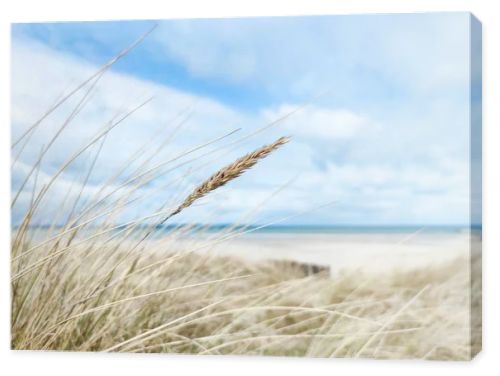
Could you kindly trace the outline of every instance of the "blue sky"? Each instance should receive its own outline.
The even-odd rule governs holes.
[[[155,156],[156,161],[239,127],[243,136],[306,103],[306,107],[275,127],[250,140],[239,150],[230,151],[216,160],[213,165],[190,175],[179,189],[187,190],[229,160],[282,134],[293,136],[292,142],[241,179],[191,210],[181,220],[207,220],[225,223],[238,220],[254,207],[265,206],[253,220],[261,222],[286,217],[323,203],[335,201],[336,205],[295,218],[286,223],[379,225],[390,224],[466,224],[469,219],[469,15],[465,13],[434,13],[428,14],[298,17],[30,24],[17,24],[12,27],[12,131],[14,140],[63,92],[83,79],[156,23],[158,27],[143,43],[113,67],[101,82],[93,99],[43,161],[41,170],[49,176],[65,159],[70,145],[76,146],[118,109],[132,106],[145,96],[155,95],[151,105],[138,113],[104,146],[100,166],[90,179],[91,186],[97,190],[109,170],[118,165],[140,142],[148,139],[161,124],[168,124],[183,109],[190,108],[191,116],[168,150]],[[34,134],[30,144],[13,173],[14,189],[35,160],[37,153],[70,109],[63,108],[47,120],[47,126]],[[59,190],[82,175],[85,163],[76,161],[62,180]],[[127,213],[124,218],[144,215],[155,208],[153,199]],[[151,183],[145,190],[166,183],[168,176]],[[285,184],[284,191],[267,201],[270,194]]]

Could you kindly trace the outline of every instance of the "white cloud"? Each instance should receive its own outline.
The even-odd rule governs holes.
[[[289,119],[283,123],[282,128],[287,131],[293,136],[325,142],[353,139],[361,133],[377,126],[375,122],[364,116],[345,109],[329,109],[311,105],[301,110]],[[266,110],[263,114],[264,118],[270,122],[274,119],[280,118],[295,110],[297,106],[287,104],[279,106],[276,110]]]

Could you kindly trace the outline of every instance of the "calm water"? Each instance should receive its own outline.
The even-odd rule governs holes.
[[[168,235],[180,230],[183,236],[211,236],[219,233],[223,234],[234,233],[239,233],[246,236],[255,235],[260,235],[268,237],[274,235],[282,237],[289,235],[338,235],[377,235],[381,236],[386,235],[400,235],[405,236],[405,234],[450,235],[463,233],[469,231],[469,228],[465,226],[357,226],[287,225],[260,226],[258,225],[236,226],[222,224],[216,225],[200,225],[173,224],[164,226],[148,226],[146,225],[138,226],[129,233],[128,237],[142,236],[151,230],[151,238],[160,238]],[[128,232],[126,228],[118,226],[106,234],[114,236],[122,232]],[[80,231],[80,236],[88,236],[96,229],[90,226]],[[472,227],[472,233],[481,235],[481,227]],[[43,226],[37,226],[36,229],[43,233],[47,228]]]
[[[459,233],[470,229],[466,226],[334,226],[312,225],[276,225],[263,227],[258,225],[243,226],[219,225],[206,226],[198,225],[191,229],[192,232],[208,232],[212,233],[219,232],[223,232],[231,229],[242,231],[248,231],[253,233],[272,234],[354,234],[358,233],[375,234],[386,234],[409,233],[419,232],[432,233]],[[187,225],[171,225],[162,227],[163,231],[170,232],[183,227],[187,227]]]

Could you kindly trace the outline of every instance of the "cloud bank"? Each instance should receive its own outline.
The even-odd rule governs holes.
[[[175,158],[186,151],[240,128],[239,132],[166,165],[164,175],[144,186],[137,195],[143,199],[124,213],[120,221],[140,217],[158,209],[158,202],[174,202],[224,164],[282,134],[293,136],[292,142],[248,173],[184,213],[178,221],[214,221],[224,223],[239,221],[258,207],[261,213],[251,220],[263,222],[291,215],[334,200],[336,205],[294,218],[286,223],[384,225],[466,224],[469,216],[468,167],[468,82],[466,14],[439,15],[320,17],[270,19],[165,21],[145,44],[104,75],[95,88],[86,106],[62,133],[40,165],[39,182],[45,181],[79,148],[95,136],[101,127],[150,96],[154,98],[106,137],[84,196],[88,198],[144,144],[151,142],[115,184],[120,185],[146,159],[149,167]],[[90,23],[69,25],[22,25],[13,28],[12,63],[12,140],[16,140],[58,98],[97,69],[117,43],[130,42],[142,23]],[[39,155],[84,93],[80,93],[49,117],[35,132],[11,172],[14,193]],[[97,144],[74,162],[52,188],[55,203],[67,195],[75,195],[98,148]],[[301,107],[313,98],[312,102],[277,125],[233,148],[218,149]],[[16,222],[31,198],[31,185],[27,185],[12,213]],[[162,71],[171,78],[161,79],[156,72]],[[44,208],[47,218],[53,204]],[[326,95],[314,97],[327,88]],[[171,77],[184,78],[181,84]],[[184,164],[198,155],[202,158]],[[163,140],[170,141],[161,149]]]

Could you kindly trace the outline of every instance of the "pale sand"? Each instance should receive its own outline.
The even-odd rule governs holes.
[[[210,252],[217,254],[234,256],[249,260],[289,260],[320,265],[330,267],[331,272],[359,270],[365,272],[379,272],[397,270],[408,270],[430,266],[437,266],[448,261],[461,258],[467,262],[469,258],[470,241],[468,231],[458,233],[408,233],[378,234],[368,233],[318,234],[250,234],[215,246]]]

